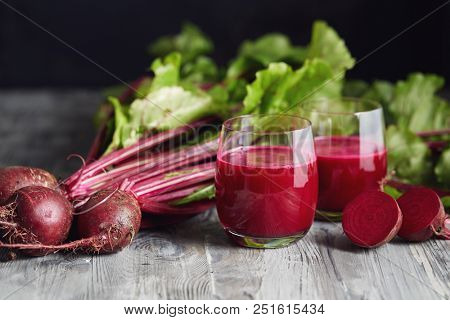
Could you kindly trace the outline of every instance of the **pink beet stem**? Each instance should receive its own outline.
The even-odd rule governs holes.
[[[202,156],[197,156],[197,157],[189,159],[184,160],[180,162],[176,162],[173,164],[169,166],[164,166],[160,168],[162,169],[152,171],[150,172],[142,172],[136,175],[132,175],[128,178],[131,182],[136,183],[146,180],[151,177],[153,177],[166,173],[170,173],[170,171],[172,171],[176,169],[182,169],[188,166],[193,165],[198,162],[202,160],[204,160]]]
[[[437,152],[441,152],[449,143],[448,141],[428,141],[427,144],[430,150]]]
[[[444,129],[440,130],[436,130],[426,131],[418,132],[415,134],[421,137],[430,137],[434,136],[445,135],[450,134],[450,129]]]
[[[140,204],[141,208],[144,212],[158,215],[163,214],[188,214],[199,213],[205,211],[210,208],[214,205],[214,201],[210,200],[208,201],[203,201],[183,206],[184,207],[175,207],[168,204],[150,201],[145,201]]]
[[[181,128],[171,131],[164,132],[157,134],[153,135],[147,138],[143,139],[139,142],[129,147],[118,150],[113,152],[86,166],[82,171],[82,177],[91,176],[105,168],[116,163],[118,163],[132,156],[137,155],[144,150],[151,148],[172,138],[178,135],[188,131],[188,127],[179,127]],[[76,180],[76,174],[69,177],[65,184],[69,184],[75,180]]]
[[[103,170],[112,165],[117,164],[131,157],[139,155],[139,153],[154,147],[175,137],[187,132],[192,129],[206,124],[211,119],[206,119],[197,121],[190,125],[186,125],[175,129],[158,133],[150,136],[150,137],[142,139],[137,143],[125,148],[113,152],[88,165],[83,170],[79,170],[82,178],[89,177]],[[70,185],[75,181],[79,181],[78,178],[80,173],[76,172],[75,174],[68,178],[65,182],[66,185]],[[73,188],[77,186],[72,186]]]
[[[208,162],[210,163],[196,164],[189,166],[185,166],[176,170],[173,170],[166,172],[155,171],[142,173],[137,177],[129,180],[134,182],[133,191],[139,191],[146,188],[150,185],[154,186],[169,181],[183,177],[187,177],[193,174],[212,168],[214,165],[214,163]]]
[[[130,177],[151,168],[158,166],[168,166],[180,162],[188,163],[191,158],[195,158],[200,160],[214,156],[217,149],[217,141],[212,141],[202,145],[189,147],[172,152],[166,152],[160,155],[157,155],[143,160],[135,159],[120,165],[113,169],[84,180],[79,184],[88,186],[103,181],[102,178],[106,177],[108,181],[110,178],[115,176],[126,175],[126,177]],[[133,169],[137,169],[134,173]]]
[[[201,168],[204,170],[197,169],[196,172],[182,175],[167,179],[166,181],[158,181],[147,184],[141,184],[135,188],[134,187],[130,190],[138,197],[145,195],[149,196],[157,193],[166,192],[171,190],[175,190],[189,185],[211,179],[214,177],[215,171],[214,164],[210,165],[209,163],[209,167]]]
[[[192,187],[187,188],[163,194],[146,198],[145,196],[141,197],[142,200],[147,200],[154,202],[165,202],[169,201],[183,198],[207,186],[209,184],[202,183],[204,184],[199,184]]]
[[[172,138],[188,131],[189,127],[185,126],[177,129],[160,133],[153,135],[148,138],[144,139],[137,143],[129,147],[118,150],[111,153],[101,158],[97,161],[86,167],[84,171],[84,175],[90,176],[98,172],[102,169],[114,164],[122,161],[143,151],[153,147],[168,140]]]
[[[167,163],[163,166],[160,166],[161,169],[157,170],[152,173],[150,173],[146,170],[133,175],[129,175],[128,178],[132,181],[136,183],[148,178],[148,177],[155,176],[155,172],[159,173],[158,174],[167,172],[189,165],[205,160],[211,160],[215,156],[215,152],[210,153],[205,153],[197,155],[193,155],[185,159],[181,159],[176,161],[172,161],[172,163]]]
[[[110,170],[85,179],[80,182],[80,185],[85,186],[90,186],[95,185],[99,183],[112,180],[112,178],[118,177],[124,174],[124,173],[128,173],[137,168],[143,170],[144,170],[146,164],[149,164],[155,166],[160,162],[159,160],[160,156],[155,156],[150,158],[143,160],[136,159],[118,166]]]
[[[129,185],[134,184],[142,180],[186,166],[215,156],[215,151],[214,147],[218,145],[216,141],[212,141],[203,145],[190,147],[168,155],[158,156],[151,159],[147,159],[141,162],[137,161],[133,163],[127,163],[109,171],[84,180],[79,183],[77,188],[71,190],[70,194],[72,198],[82,196],[87,194],[91,194],[96,191],[121,184],[121,189],[128,188]],[[139,165],[143,163],[148,163],[145,165]],[[126,179],[127,183],[123,184]]]
[[[133,186],[138,182],[145,179],[147,184],[150,178],[155,178],[150,181],[156,180],[158,181],[164,178],[166,173],[175,169],[183,168],[186,165],[191,164],[191,162],[198,162],[200,159],[190,159],[181,163],[176,163],[170,166],[162,168],[158,170],[154,170],[143,172],[138,175],[137,174],[135,179],[132,173],[124,174],[124,176],[119,177],[110,181],[106,181],[98,184],[92,187],[83,187],[81,186],[71,193],[72,198],[89,195],[98,191],[102,189],[105,189],[119,185],[121,190],[127,191],[128,190],[132,190],[131,186]]]
[[[79,211],[72,214],[76,215],[81,215],[89,212],[103,204],[107,202],[118,190],[119,189],[114,189],[116,190],[112,190],[110,195],[107,196],[99,202],[85,210],[81,211]]]

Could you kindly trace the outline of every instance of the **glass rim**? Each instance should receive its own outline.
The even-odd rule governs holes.
[[[382,111],[383,109],[382,105],[378,102],[374,100],[365,98],[351,97],[344,96],[340,98],[323,98],[313,99],[300,104],[300,106],[322,102],[331,101],[329,102],[338,101],[343,101],[358,102],[366,104],[373,107],[369,109],[361,111],[350,112],[338,111],[340,112],[332,111],[308,110],[305,111],[309,112],[313,112],[318,114],[341,115],[347,115],[352,116],[369,113],[380,110]]]
[[[264,115],[242,115],[233,117],[226,120],[222,123],[222,130],[227,130],[227,131],[248,133],[266,135],[277,135],[303,131],[303,130],[307,130],[312,128],[312,124],[310,120],[305,117],[287,114],[266,114]],[[282,130],[274,132],[272,131],[254,130],[250,130],[236,129],[232,128],[231,123],[240,119],[251,118],[269,118],[272,117],[285,117],[293,119],[301,120],[306,124],[300,128],[289,130]]]

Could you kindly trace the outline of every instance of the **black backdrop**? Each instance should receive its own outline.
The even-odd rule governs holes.
[[[269,31],[278,31],[286,33],[298,44],[306,44],[309,40],[312,21],[318,18],[324,19],[339,32],[356,58],[361,58],[441,5],[450,1],[444,0],[315,0],[219,0],[170,0],[156,1],[134,0],[0,0],[0,87],[23,86],[99,86],[117,83],[117,80],[44,32],[5,5],[6,2],[123,80],[131,80],[140,74],[151,63],[146,51],[146,45],[159,35],[178,32],[181,22],[189,20],[197,24],[214,40],[216,47],[214,58],[223,63],[235,54],[238,45],[243,39],[255,37]],[[441,9],[357,65],[349,77],[369,79],[380,78],[393,80],[404,77],[408,73],[416,70],[439,73],[450,80],[450,2]]]

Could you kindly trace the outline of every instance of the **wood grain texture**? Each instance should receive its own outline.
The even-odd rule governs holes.
[[[20,258],[14,261],[0,263],[0,299],[317,299],[450,299],[449,242],[439,240],[410,244],[397,239],[385,246],[372,250],[355,248],[344,236],[339,224],[316,222],[307,236],[295,244],[283,249],[271,250],[246,249],[237,247],[226,238],[217,220],[215,209],[178,225],[140,233],[130,247],[115,255],[97,256],[59,254],[38,258]],[[63,91],[0,91],[0,166],[18,164],[42,167],[52,171],[63,178],[80,165],[76,160],[66,161],[66,157],[71,153],[85,154],[94,133],[91,124],[91,118],[101,98],[97,92],[78,90]],[[5,258],[5,251],[0,256]]]

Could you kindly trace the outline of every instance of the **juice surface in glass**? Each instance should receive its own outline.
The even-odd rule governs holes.
[[[370,141],[362,141],[359,137],[351,136],[324,136],[315,138],[315,145],[319,175],[319,186],[318,209],[326,211],[342,211],[349,202],[362,192],[369,189],[380,188],[381,181],[385,178],[387,170],[387,156],[386,149]]]
[[[313,223],[317,200],[318,186],[318,177],[315,156],[308,157],[313,160],[307,163],[293,159],[294,153],[291,147],[285,146],[249,146],[229,150],[220,155],[217,160],[216,183],[216,193],[217,207],[220,220],[225,229],[231,233],[264,238],[289,236],[307,232]]]

